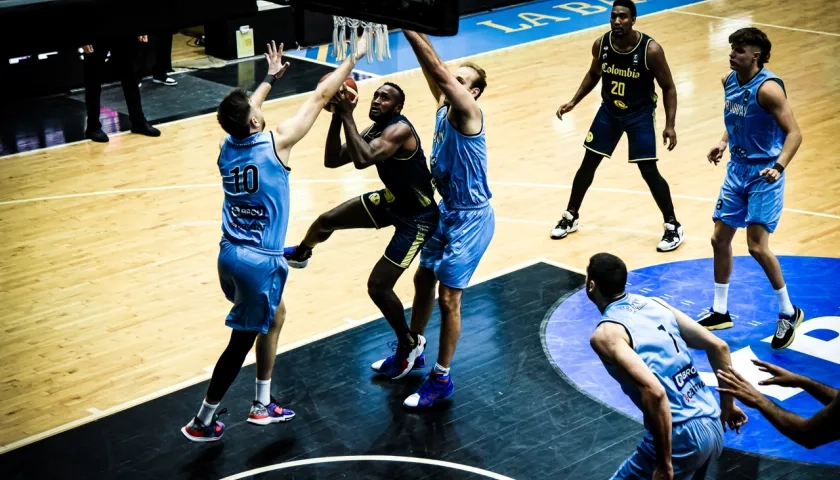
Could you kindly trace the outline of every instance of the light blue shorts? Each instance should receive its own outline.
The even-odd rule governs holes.
[[[245,246],[237,246],[224,239],[220,242],[220,250],[218,258],[218,273],[221,287],[226,297],[233,305],[226,319],[226,325],[234,330],[255,331],[266,335],[273,322],[277,309],[280,304],[284,287],[288,276],[288,265],[282,254],[273,255]]]
[[[713,221],[721,220],[725,224],[734,228],[744,228],[753,224],[762,224],[768,232],[773,233],[777,226],[783,210],[785,176],[784,172],[776,182],[769,183],[758,174],[763,170],[772,166],[776,163],[774,159],[768,163],[754,164],[739,163],[730,161],[727,164],[727,173],[718,198],[713,215]]]
[[[673,427],[672,432],[672,463],[675,480],[703,479],[710,464],[718,459],[722,452],[724,444],[724,433],[719,417],[703,417],[686,421]],[[648,432],[637,447],[637,451],[619,467],[612,479],[650,479],[657,465],[655,444],[652,434]]]
[[[495,216],[491,204],[475,209],[447,210],[441,201],[439,226],[434,234],[421,251],[420,260],[420,267],[433,270],[438,281],[449,288],[462,289],[467,287],[483,255],[487,249],[493,237],[495,229]]]

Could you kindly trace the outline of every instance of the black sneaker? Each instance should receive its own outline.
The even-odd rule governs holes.
[[[566,237],[570,233],[572,233],[578,230],[579,222],[579,216],[576,212],[574,215],[568,211],[565,211],[556,226],[551,231],[549,236],[553,239],[561,239]]]
[[[779,318],[776,332],[771,342],[771,347],[776,350],[787,348],[793,341],[795,337],[795,331],[801,324],[804,318],[804,312],[799,308],[794,306],[794,311],[793,315],[787,315],[779,314]]]
[[[307,267],[308,261],[312,254],[312,250],[311,249],[299,246],[291,246],[289,247],[285,247],[283,254],[287,261],[289,267],[300,269]]]
[[[657,247],[657,251],[662,252],[668,252],[677,249],[683,241],[684,233],[683,227],[677,222],[669,222],[664,224],[664,233],[662,238]]]
[[[698,323],[708,330],[719,330],[731,328],[735,325],[734,324],[728,311],[722,314],[710,309],[709,312],[704,315]]]

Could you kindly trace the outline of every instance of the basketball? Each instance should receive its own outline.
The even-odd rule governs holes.
[[[345,91],[348,98],[351,102],[355,104],[358,99],[358,88],[356,83],[351,77],[347,77],[344,82],[343,89]],[[331,99],[324,108],[330,112],[334,111],[333,105],[335,100]],[[332,72],[326,74],[319,80],[319,84],[328,78],[332,73]]]

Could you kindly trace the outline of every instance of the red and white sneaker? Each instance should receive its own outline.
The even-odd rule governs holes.
[[[258,425],[268,425],[274,423],[290,421],[296,415],[293,411],[278,406],[272,396],[269,405],[264,405],[255,400],[250,410],[247,422]]]

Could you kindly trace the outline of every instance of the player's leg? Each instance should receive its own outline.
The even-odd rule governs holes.
[[[404,401],[404,406],[414,408],[429,408],[435,401],[447,398],[454,393],[454,384],[450,375],[450,367],[461,332],[461,308],[462,292],[468,285],[491,241],[495,231],[495,216],[492,208],[489,204],[485,209],[453,212],[456,217],[454,223],[445,222],[442,226],[447,229],[446,236],[447,242],[441,259],[435,271],[440,284],[438,301],[441,313],[441,332],[438,359],[428,378],[418,390]]]
[[[579,212],[584,196],[594,180],[595,172],[604,157],[610,157],[618,143],[623,132],[620,122],[602,106],[594,118],[584,143],[585,151],[584,159],[575,175],[567,208],[556,225],[550,232],[551,239],[563,239],[570,233],[577,231],[579,222]]]
[[[747,205],[740,177],[743,173],[739,165],[734,165],[730,162],[727,166],[727,172],[724,182],[721,187],[712,218],[714,225],[714,229],[711,239],[714,262],[714,302],[712,307],[699,321],[700,325],[710,330],[717,330],[730,328],[734,325],[728,309],[728,296],[729,282],[733,267],[732,241],[737,230],[746,226]]]
[[[629,161],[638,165],[639,170],[663,216],[664,228],[664,234],[657,246],[657,251],[664,252],[673,251],[680,246],[684,238],[684,229],[677,220],[668,183],[662,176],[658,168],[657,138],[655,120],[655,108],[647,108],[629,116],[623,122],[627,135],[628,141]]]
[[[411,330],[406,321],[404,307],[394,291],[394,287],[399,278],[435,232],[438,226],[439,216],[436,208],[428,213],[407,218],[401,217],[394,217],[395,232],[383,256],[376,265],[368,280],[368,293],[396,334],[397,339],[395,354],[373,363],[371,367],[375,372],[388,375],[392,379],[401,378],[415,368],[422,368],[425,364],[424,352],[426,340],[422,334]]]
[[[771,342],[772,349],[784,349],[794,341],[795,331],[804,320],[804,312],[791,303],[779,261],[769,246],[769,237],[775,230],[782,213],[785,179],[784,175],[777,181],[771,184],[756,174],[766,166],[755,166],[755,180],[750,183],[748,193],[747,234],[748,248],[750,253],[762,267],[777,296],[779,307],[777,330]]]
[[[284,254],[291,268],[305,268],[314,248],[320,243],[327,241],[334,231],[346,229],[369,228],[379,228],[390,225],[386,222],[387,215],[383,215],[380,206],[384,200],[381,192],[369,192],[358,197],[346,201],[332,209],[321,214],[310,226],[302,241],[297,245],[284,248]]]

